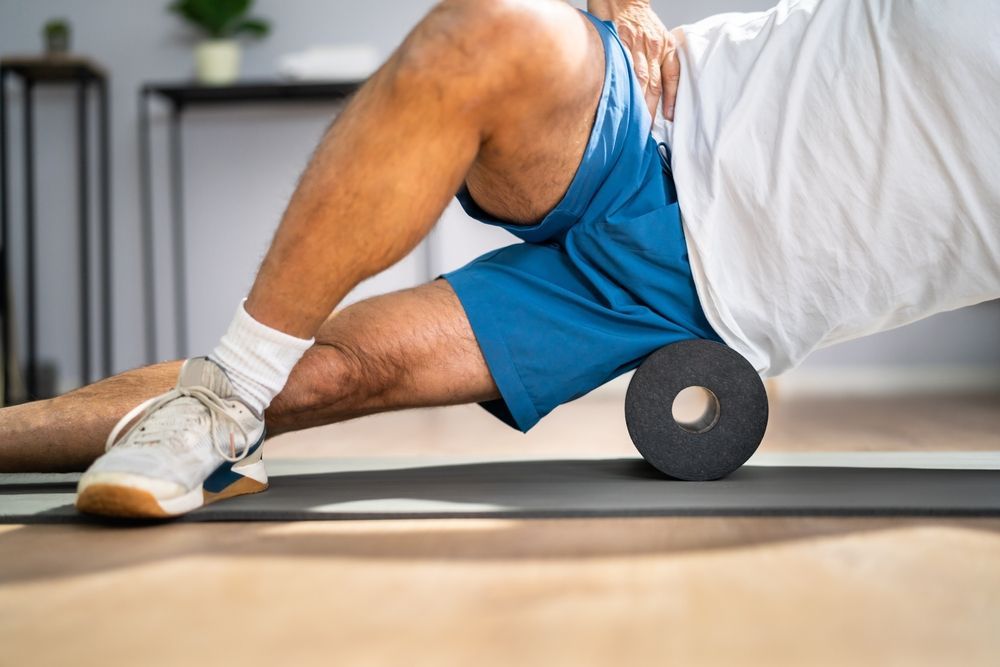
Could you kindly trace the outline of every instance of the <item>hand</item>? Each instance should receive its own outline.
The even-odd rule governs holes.
[[[673,110],[680,74],[680,64],[676,54],[678,43],[677,37],[666,28],[649,5],[649,0],[589,0],[587,9],[600,19],[614,22],[622,42],[631,53],[635,72],[651,114],[655,118],[656,107],[662,96],[663,115],[669,120],[673,120]]]

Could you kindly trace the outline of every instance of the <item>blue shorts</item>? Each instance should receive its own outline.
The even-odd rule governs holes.
[[[580,165],[562,201],[540,222],[530,226],[509,224],[493,218],[477,206],[465,188],[457,196],[468,214],[483,222],[503,227],[524,241],[483,255],[464,267],[444,276],[460,299],[502,399],[483,406],[511,426],[526,431],[555,407],[581,396],[636,366],[648,355],[663,345],[693,337],[720,341],[704,316],[693,282],[667,153],[650,135],[651,119],[627,54],[611,25],[589,15],[604,43],[606,74],[594,125]]]

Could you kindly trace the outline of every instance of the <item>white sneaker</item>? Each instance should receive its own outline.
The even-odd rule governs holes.
[[[267,476],[261,456],[265,430],[263,419],[239,399],[223,369],[206,357],[188,359],[182,367],[176,387],[137,406],[120,420],[107,439],[106,453],[96,460],[80,479],[75,506],[82,512],[115,517],[156,518],[179,516],[205,504],[235,496],[263,491],[267,488]],[[130,427],[120,439],[118,434]]]

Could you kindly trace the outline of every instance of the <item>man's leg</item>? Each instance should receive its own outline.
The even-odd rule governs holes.
[[[316,344],[306,353],[265,415],[271,436],[386,410],[477,402],[496,398],[496,389],[461,306],[450,287],[442,280],[425,285],[365,300],[329,317],[318,332]],[[162,363],[129,371],[59,397],[0,410],[0,472],[47,472],[83,470],[104,451],[105,438],[117,421],[136,403],[166,391],[175,384],[181,361]]]
[[[260,323],[299,338],[310,338],[341,299],[362,280],[385,269],[408,253],[428,232],[468,174],[475,194],[499,193],[494,203],[528,223],[556,204],[570,182],[584,148],[603,78],[603,48],[586,19],[562,2],[464,1],[443,2],[419,24],[384,66],[370,80],[329,130],[295,192],[247,300],[246,311]]]
[[[266,324],[298,336],[309,335],[324,312],[358,281],[399,259],[425,234],[463,178],[483,208],[510,221],[530,223],[543,216],[565,193],[586,146],[603,81],[604,56],[600,40],[584,17],[560,2],[523,4],[477,0],[444,3],[425,19],[334,124],[313,159],[283,221],[248,302],[248,310]],[[110,399],[116,414],[140,398],[133,385],[150,380],[160,391],[168,386],[177,366],[148,369],[65,399],[98,404],[105,388],[127,387],[127,398]],[[317,403],[290,401],[301,423],[315,423],[401,405],[432,404],[418,392],[402,404],[348,405],[313,414]],[[462,370],[450,377],[458,390],[445,403],[486,398]],[[324,393],[309,385],[320,363],[303,365],[285,395]],[[282,426],[282,397],[268,417]],[[409,365],[408,347],[402,344],[393,358]],[[442,337],[444,352],[436,360],[448,359],[453,345]],[[319,346],[308,354],[315,363],[325,361]],[[347,396],[358,389],[348,383],[336,390]],[[112,417],[106,416],[99,430],[104,431]],[[74,465],[94,455],[90,449]]]

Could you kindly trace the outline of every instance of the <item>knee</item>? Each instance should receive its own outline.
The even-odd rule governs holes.
[[[286,424],[294,424],[299,418],[327,405],[334,404],[340,399],[349,374],[347,363],[337,351],[317,342],[306,352],[294,368],[285,385],[269,406],[266,415],[270,430],[274,432],[277,423],[279,432],[287,431]]]
[[[425,17],[404,42],[398,53],[398,72],[405,80],[426,82],[430,77],[478,95],[484,86],[496,88],[508,85],[524,87],[534,81],[546,81],[566,70],[566,59],[572,57],[573,41],[579,37],[580,18],[577,12],[559,0],[532,1],[518,0],[443,0]]]
[[[328,411],[347,414],[369,405],[398,383],[403,369],[390,364],[378,363],[349,344],[334,340],[328,340],[318,337],[316,344],[309,349],[294,369],[285,386],[269,407],[267,416],[269,424],[278,427],[275,432],[283,432],[289,424],[301,424],[303,418],[320,415]]]

